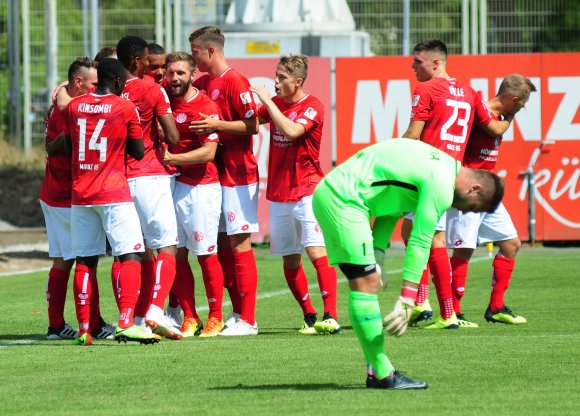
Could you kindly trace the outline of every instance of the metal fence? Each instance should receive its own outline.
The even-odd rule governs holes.
[[[44,115],[49,104],[52,85],[63,80],[70,62],[77,56],[94,56],[95,49],[107,45],[115,45],[118,39],[128,33],[139,35],[149,41],[156,41],[165,45],[186,45],[187,33],[183,33],[181,14],[189,16],[189,28],[209,21],[197,18],[196,13],[211,11],[208,15],[218,24],[224,22],[225,14],[233,0],[116,0],[0,0],[0,135],[20,147],[29,127],[29,145],[41,143],[44,137]],[[408,54],[414,44],[427,38],[436,37],[445,41],[451,53],[502,53],[580,50],[580,6],[577,0],[347,0],[358,30],[367,31],[370,35],[372,52],[377,55],[393,55]],[[58,48],[53,53],[47,52],[47,39],[56,36]],[[11,35],[20,39],[20,52],[11,47]],[[25,36],[29,36],[29,58],[21,46]],[[56,74],[50,74],[50,59],[56,60]],[[172,16],[168,11],[179,5],[183,8]],[[29,68],[29,78],[25,77],[26,62]],[[405,33],[409,34],[407,44],[403,43]],[[25,91],[29,91],[29,103],[25,97]]]

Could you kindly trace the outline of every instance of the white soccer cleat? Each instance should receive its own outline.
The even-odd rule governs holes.
[[[180,329],[183,321],[181,314],[182,310],[180,306],[179,305],[175,307],[172,307],[168,306],[165,312],[166,316],[173,325],[175,328]]]
[[[181,331],[173,327],[173,323],[165,316],[162,309],[155,305],[151,305],[145,319],[145,322],[149,328],[150,327],[153,333],[157,334],[169,339],[175,340],[179,340],[183,338]]]
[[[233,312],[231,312],[224,321],[224,326],[227,328],[232,326],[236,324],[240,320],[241,316],[240,314]]]
[[[232,326],[225,329],[218,333],[219,336],[243,336],[258,335],[258,328],[257,324],[252,325],[241,319]]]

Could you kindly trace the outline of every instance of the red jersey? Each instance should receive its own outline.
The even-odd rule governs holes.
[[[491,115],[481,97],[474,89],[457,81],[453,78],[445,78],[437,77],[419,84],[413,93],[411,121],[427,121],[419,139],[447,153],[459,161],[463,160],[466,142],[473,123],[485,125],[491,121]]]
[[[484,130],[477,126],[474,126],[468,141],[463,162],[464,166],[471,168],[481,169],[490,171],[494,168],[497,161],[499,151],[499,147],[502,141],[502,136],[493,137],[487,134]],[[492,113],[492,118],[495,120],[501,120],[496,115]]]
[[[141,129],[137,110],[133,104],[113,94],[102,95],[88,94],[73,99],[67,107],[66,122],[64,132],[71,137],[72,145],[72,166],[73,178],[72,205],[105,205],[132,201],[127,181],[125,157],[127,138],[141,138],[143,134]]]
[[[266,196],[268,200],[276,202],[295,202],[306,196],[312,195],[316,186],[324,176],[319,163],[319,157],[324,117],[324,107],[318,99],[310,95],[307,95],[300,100],[289,104],[277,96],[272,97],[273,101],[283,114],[292,121],[302,124],[306,131],[304,135],[293,141],[287,139],[272,121],[265,106],[259,107],[258,116],[270,121],[270,142],[267,192]]]
[[[219,76],[213,79],[207,74],[194,81],[193,85],[206,94],[216,103],[224,120],[231,121],[252,119],[257,117],[257,111],[252,94],[249,90],[250,86],[249,80],[234,70],[229,68]],[[246,185],[259,181],[257,163],[253,153],[253,135],[233,135],[219,132],[220,141],[224,146],[217,160],[221,185],[226,186]]]
[[[121,97],[132,102],[138,108],[143,133],[143,137],[145,148],[145,156],[139,161],[129,156],[127,174],[128,178],[133,178],[147,176],[166,176],[170,173],[163,164],[160,151],[158,131],[157,116],[172,113],[168,97],[164,89],[160,85],[138,78],[130,78],[126,83]]]
[[[63,153],[47,157],[45,176],[40,192],[39,199],[51,207],[71,207],[72,182],[71,161],[71,157]],[[47,141],[51,141],[55,140],[57,136],[63,132],[65,128],[65,113],[60,111],[54,102],[50,109],[46,126],[46,133]]]
[[[195,120],[201,120],[200,112],[214,117],[219,118],[219,110],[216,104],[205,95],[198,90],[195,95],[186,101],[172,99],[171,102],[173,113],[180,136],[179,143],[170,147],[175,154],[184,153],[194,150],[200,147],[202,143],[209,142],[219,142],[218,134],[214,132],[208,135],[197,135],[189,129],[190,123]],[[178,168],[180,174],[175,180],[191,185],[196,186],[201,184],[218,183],[219,179],[218,170],[215,161],[212,162],[187,165],[179,165]]]

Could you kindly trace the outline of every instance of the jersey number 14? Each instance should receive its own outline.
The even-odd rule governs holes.
[[[107,137],[99,137],[105,123],[105,119],[99,119],[94,131],[89,141],[88,146],[88,150],[95,150],[99,152],[99,162],[106,162],[107,146]],[[79,161],[86,161],[86,135],[87,119],[81,119],[76,120],[80,129],[79,136]]]

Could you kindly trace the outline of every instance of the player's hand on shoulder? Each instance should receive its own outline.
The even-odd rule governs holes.
[[[270,99],[271,95],[270,91],[265,85],[259,86],[255,85],[257,86],[251,86],[249,90],[257,95],[260,99],[263,102]]]

